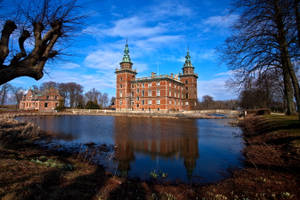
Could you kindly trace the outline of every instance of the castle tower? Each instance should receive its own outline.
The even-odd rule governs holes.
[[[191,62],[191,58],[189,52],[189,48],[187,51],[187,54],[185,58],[185,62],[183,68],[182,67],[183,72],[184,73],[179,75],[179,76],[182,83],[184,83],[184,88],[183,92],[184,96],[183,101],[183,106],[184,110],[194,110],[197,104],[197,81],[198,75],[194,73],[194,68]]]
[[[131,94],[131,81],[135,80],[135,75],[136,77],[137,72],[132,69],[132,67],[133,63],[132,63],[130,58],[128,44],[126,40],[126,43],[124,51],[124,55],[121,63],[120,64],[120,68],[115,71],[117,77],[116,78],[116,101],[115,105],[117,110],[130,110],[131,108],[131,103],[132,99]]]

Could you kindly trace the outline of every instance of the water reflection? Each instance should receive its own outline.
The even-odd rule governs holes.
[[[174,157],[178,160],[180,158],[184,161],[184,165],[186,169],[188,177],[191,177],[196,165],[196,161],[199,156],[197,137],[197,130],[196,121],[192,120],[188,120],[181,124],[178,119],[178,123],[170,123],[170,120],[166,120],[162,119],[158,120],[138,118],[123,118],[115,118],[115,143],[118,148],[115,154],[116,159],[119,161],[118,165],[118,169],[123,175],[127,175],[130,170],[130,163],[135,160],[135,153],[142,153],[146,155],[151,156],[152,160],[156,160],[159,157],[163,157],[167,158]],[[145,163],[146,166],[149,163]]]
[[[228,126],[228,121],[224,119],[216,120],[207,120],[203,119],[195,120],[184,120],[122,117],[104,116],[60,116],[58,117],[49,116],[45,117],[24,117],[19,119],[28,120],[38,124],[42,130],[49,132],[57,136],[48,147],[55,146],[61,146],[72,151],[76,151],[81,144],[94,143],[97,145],[105,144],[111,147],[116,146],[116,149],[110,148],[109,156],[113,155],[115,159],[107,159],[107,155],[98,155],[97,162],[103,165],[111,172],[116,172],[123,176],[138,177],[144,180],[150,178],[150,172],[154,170],[159,170],[168,174],[167,180],[174,181],[178,180],[186,182],[193,182],[202,183],[213,182],[224,178],[224,173],[220,174],[230,167],[238,167],[242,166],[242,156],[241,151],[243,147],[243,143],[242,138],[235,136],[241,133],[240,128]]]

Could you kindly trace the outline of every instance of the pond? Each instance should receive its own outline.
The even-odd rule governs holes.
[[[198,183],[208,183],[215,182],[229,176],[229,169],[234,169],[243,167],[243,158],[242,151],[244,144],[242,137],[240,128],[230,126],[227,119],[176,119],[148,118],[109,116],[45,116],[41,117],[19,117],[16,119],[35,122],[42,130],[53,133],[58,136],[50,141],[40,141],[39,143],[48,148],[57,148],[61,150],[78,152],[94,143],[93,148],[106,146],[107,151],[102,151],[94,155],[93,161],[104,166],[109,171],[120,176],[125,176],[147,180],[155,178],[173,182]]]

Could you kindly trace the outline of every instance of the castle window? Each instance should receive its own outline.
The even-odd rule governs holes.
[[[45,103],[45,107],[48,107],[48,103]]]
[[[185,83],[188,84],[188,80],[186,80]]]
[[[134,96],[134,92],[131,93],[132,97]]]
[[[169,100],[169,104],[172,104],[171,100],[170,102]]]
[[[58,96],[55,96],[55,100],[57,100]]]
[[[156,103],[158,106],[160,104],[160,100],[157,100]]]
[[[148,100],[148,104],[151,105],[152,104],[152,100]]]
[[[185,105],[189,105],[188,101],[187,103],[186,101]]]
[[[120,79],[121,82],[123,80],[121,76]]]
[[[169,88],[169,96],[171,96],[171,90]]]
[[[139,89],[137,89],[137,93],[139,93]]]
[[[122,97],[122,92],[120,92],[120,97]]]
[[[160,84],[160,82],[157,82],[157,86],[161,85]]]
[[[148,96],[152,96],[152,91],[150,89],[148,92]]]
[[[122,105],[122,100],[120,100],[120,105]]]
[[[186,99],[188,99],[188,93],[186,93]]]
[[[137,101],[139,101],[139,97],[137,97]]]
[[[171,87],[171,83],[169,83],[169,87]]]
[[[144,98],[144,90],[142,90],[142,95]]]
[[[188,90],[188,87],[186,87],[186,90]]]
[[[49,97],[49,96],[47,96],[46,98],[48,101]]]
[[[142,85],[142,88],[144,88],[145,84],[144,86],[144,82]]]
[[[157,96],[160,96],[160,90],[157,90]]]
[[[120,88],[122,88],[122,84],[120,84]]]
[[[144,100],[142,100],[142,105],[144,105]]]

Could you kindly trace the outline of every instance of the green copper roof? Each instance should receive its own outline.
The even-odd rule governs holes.
[[[123,62],[131,63],[131,59],[130,58],[128,44],[126,40],[126,43],[124,51],[124,55],[122,61]]]
[[[185,60],[184,67],[193,67],[192,63],[191,62],[191,58],[189,52],[189,48],[187,51],[187,55],[185,57],[186,59]]]

